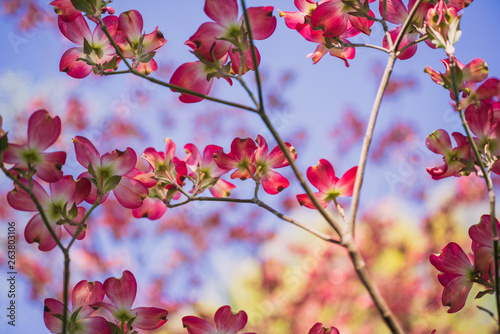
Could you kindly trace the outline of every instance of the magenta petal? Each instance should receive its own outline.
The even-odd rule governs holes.
[[[122,177],[120,182],[113,190],[114,195],[119,203],[126,208],[133,209],[137,208],[141,206],[143,201],[148,195],[149,191],[140,181],[127,177]]]
[[[436,130],[426,138],[426,146],[433,152],[437,154],[445,155],[451,151],[451,141],[449,136],[447,132],[441,129]]]
[[[130,311],[135,314],[136,318],[133,323],[133,326],[141,329],[148,330],[152,330],[160,327],[166,323],[167,319],[168,311],[164,309],[152,307],[139,307]]]
[[[307,194],[298,194],[300,195],[296,195],[296,197],[298,201],[301,206],[305,206],[308,208],[312,209],[316,209],[315,205],[313,203]],[[320,204],[323,208],[326,208],[328,204],[329,203],[324,200],[324,194],[319,192],[313,194],[318,200]]]
[[[56,182],[63,177],[62,167],[66,161],[66,152],[58,151],[59,152],[41,153],[40,154],[42,162],[36,165],[36,173],[39,178],[47,182]]]
[[[54,6],[54,10],[59,16],[63,20],[67,22],[73,21],[74,20],[79,16],[81,12],[80,11],[75,9],[71,2],[71,0],[55,0],[48,4]]]
[[[164,45],[167,41],[164,37],[163,33],[156,27],[154,31],[150,33],[145,35],[143,41],[144,53],[149,53],[159,48]]]
[[[222,150],[218,150],[220,151],[216,151],[213,155],[213,158],[217,166],[222,169],[226,170],[230,170],[236,168],[238,168],[238,163],[235,158],[230,154],[225,154]]]
[[[387,13],[386,20],[397,25],[402,25],[405,21],[408,15],[408,12],[405,6],[401,0],[387,0]],[[379,11],[381,16],[383,16],[383,11],[384,11],[383,7],[384,1],[379,1]]]
[[[399,45],[398,51],[400,50],[416,40],[418,37],[418,33],[405,33]],[[398,59],[403,60],[409,59],[416,53],[417,49],[417,45],[415,44],[402,51],[398,56]],[[395,42],[401,30],[401,27],[397,27],[389,31],[393,43]],[[389,48],[386,38],[384,36],[383,41],[383,47],[387,49]]]
[[[72,48],[66,51],[61,58],[59,68],[61,72],[65,72],[71,77],[77,79],[81,79],[87,77],[92,71],[93,66],[90,65],[82,61],[77,60],[77,59],[86,57],[83,52],[83,48],[80,47],[76,48]]]
[[[493,111],[490,104],[484,100],[479,101],[479,106],[472,104],[468,106],[465,112],[465,117],[470,127],[470,130],[481,140],[487,139],[492,126],[493,118]],[[481,147],[478,148],[481,149]]]
[[[464,275],[473,267],[468,257],[459,245],[453,242],[452,242],[445,246],[439,255],[433,254],[430,257],[430,261],[433,266],[438,270],[442,272],[460,275]]]
[[[143,26],[143,19],[141,14],[136,10],[129,10],[129,11],[121,13],[118,20],[118,24],[119,30],[123,32],[126,37],[134,44],[138,43],[141,36],[142,36]]]
[[[218,332],[229,334],[235,334],[244,328],[247,322],[247,314],[243,311],[233,314],[230,307],[226,305],[219,308],[215,314],[214,318],[215,322]]]
[[[88,25],[86,21],[82,15],[78,15],[75,20],[69,22],[65,22],[59,15],[58,20],[58,25],[60,30],[64,36],[74,43],[80,46],[83,46],[85,38],[89,43],[92,41],[92,35]]]
[[[117,44],[123,42],[123,36],[120,34],[118,34],[118,17],[113,15],[109,15],[105,17],[104,16],[103,21],[106,26],[108,31]],[[111,45],[108,38],[101,28],[99,23],[94,30],[92,38],[92,47],[103,47],[108,46],[114,55],[114,49]]]
[[[56,203],[60,203],[71,202],[71,199],[76,190],[76,183],[71,175],[66,175],[58,181],[54,182],[49,185],[52,199],[52,201]],[[84,198],[89,194],[87,193]],[[90,183],[89,185],[89,191],[90,189]],[[88,180],[85,181],[89,182]]]
[[[28,193],[16,185],[14,190],[11,190],[7,195],[7,200],[10,206],[16,210],[23,211],[27,211],[34,212],[39,211]],[[40,203],[43,209],[45,209],[52,203],[50,197],[42,186],[37,182],[33,180],[33,193]],[[25,180],[21,180],[22,184],[29,188],[28,182]]]
[[[463,276],[458,276],[450,281],[444,288],[442,296],[442,302],[443,306],[448,306],[451,308],[446,312],[453,313],[457,312],[463,308],[469,293],[472,287],[473,283],[469,281]]]
[[[213,187],[209,188],[209,190],[214,197],[226,197],[230,195],[231,190],[235,188],[235,185],[226,181],[222,179],[219,179]]]
[[[356,166],[347,171],[340,179],[337,183],[336,186],[336,190],[340,193],[339,196],[349,197],[352,196],[358,167]]]
[[[51,298],[47,298],[44,302],[44,312],[43,316],[45,325],[51,333],[62,333],[62,321],[58,318],[54,316],[54,314],[58,315],[62,315],[64,311],[64,304],[59,301]]]
[[[137,162],[137,155],[133,149],[128,148],[124,151],[114,150],[110,153],[104,154],[101,158],[101,166],[104,168],[109,168],[111,175],[119,175],[121,176],[126,174],[133,170]]]
[[[194,316],[186,316],[182,318],[183,327],[186,328],[189,334],[216,334],[219,332],[215,330],[211,324],[204,320]]]
[[[23,156],[23,152],[29,149],[30,148],[26,145],[21,145],[17,144],[9,143],[8,147],[4,154],[3,161],[8,164],[16,164],[16,168],[27,168],[27,163],[24,161]]]
[[[274,168],[280,168],[284,167],[289,166],[289,163],[279,146],[276,146],[271,152],[267,158],[267,162],[269,163],[269,167]],[[291,154],[294,160],[298,159],[297,158],[297,153],[294,147],[289,143],[285,143],[286,146]]]
[[[222,150],[222,147],[215,145],[207,145],[204,150],[203,155],[202,162],[202,166],[209,168],[210,168],[210,176],[213,177],[219,177],[224,174],[228,172],[228,170],[226,169],[219,168],[216,164],[213,157],[216,151]]]
[[[496,96],[500,96],[500,80],[496,78],[488,78],[477,90],[477,94],[479,99],[490,99]]]
[[[237,0],[206,0],[204,10],[208,17],[209,17],[216,22],[224,26],[228,27],[237,21],[238,9]]]
[[[482,215],[478,224],[472,225],[469,229],[469,235],[471,239],[475,242],[480,245],[489,247],[493,248],[493,234],[490,215]],[[500,225],[497,219],[496,222],[497,231],[500,232]]]
[[[36,214],[28,223],[25,229],[25,238],[27,242],[31,244],[35,242],[39,244],[38,248],[42,251],[49,251],[56,247],[57,243],[53,238],[49,231],[45,225],[42,218],[40,214]],[[61,227],[52,222],[49,222],[54,232],[59,240],[61,236]]]
[[[340,334],[340,332],[335,327],[325,328],[324,329],[323,324],[318,322],[312,327],[308,333],[309,334]]]
[[[78,333],[81,334],[111,334],[111,331],[106,319],[102,317],[87,317],[87,318],[79,320],[78,323],[79,328]]]
[[[100,157],[99,153],[95,147],[86,137],[76,136],[73,140],[77,160],[84,168],[88,168],[90,163],[94,168],[100,165]]]
[[[192,48],[193,50],[201,53],[203,57],[210,61],[213,61],[212,52],[215,58],[219,59],[226,55],[232,44],[228,41],[218,39],[222,37],[226,34],[226,28],[214,22],[206,22],[201,25],[195,33],[189,39],[185,44]]]
[[[205,71],[205,65],[199,61],[195,62],[183,63],[173,74],[170,80],[170,84],[178,86],[206,95],[209,93],[214,79],[207,80],[207,74]],[[187,103],[201,102],[203,98],[187,94],[182,92],[178,99],[182,102]],[[175,92],[175,88],[171,90]]]
[[[252,35],[254,40],[261,40],[266,39],[272,35],[276,29],[277,23],[276,17],[274,17],[272,13],[274,8],[270,6],[264,7],[251,7],[247,9],[247,10],[252,31]]]
[[[123,310],[130,310],[135,299],[137,291],[137,285],[136,280],[134,276],[131,272],[126,270],[123,273],[121,278],[116,278],[112,277],[107,279],[104,283],[103,288],[106,295],[114,304],[118,309]]]
[[[195,144],[189,143],[184,146],[184,149],[187,154],[187,155],[184,160],[185,161],[187,166],[194,172],[197,168],[201,166],[202,160],[201,155],[198,149]]]
[[[277,194],[289,186],[289,182],[287,178],[276,172],[270,169],[266,174],[261,177],[261,182],[264,189],[266,193],[273,195]]]
[[[320,4],[314,11],[311,16],[311,24],[315,27],[320,28],[323,32],[324,37],[337,37],[342,35],[346,31],[347,27],[347,18],[342,11],[342,7],[343,5],[341,1],[328,1]]]
[[[231,154],[237,161],[241,161],[245,159],[249,160],[249,162],[253,160],[254,154],[257,148],[257,146],[254,141],[250,138],[244,138],[246,139],[239,138],[235,138],[231,144]]]
[[[309,167],[307,171],[307,177],[310,182],[317,188],[322,192],[326,193],[334,188],[336,183],[339,179],[335,176],[335,172],[331,164],[325,159],[320,159],[318,165]]]
[[[47,111],[42,109],[34,112],[29,118],[28,127],[28,145],[32,148],[37,148],[40,152],[44,150],[50,146],[56,141],[59,136],[61,132],[61,122],[60,118],[56,115],[53,119]]]
[[[83,280],[76,284],[73,290],[72,295],[72,302],[73,310],[83,307],[78,314],[77,319],[81,319],[87,317],[95,311],[90,306],[88,306],[102,301],[104,297],[104,292],[102,283],[98,281],[92,282],[88,282],[87,280]]]
[[[238,52],[234,52],[230,48],[229,55],[232,63],[231,69],[236,73],[240,73],[244,74],[250,70],[255,70],[256,66],[255,65],[250,47],[244,52],[245,58],[245,62],[242,69],[240,71],[241,63],[241,54]],[[257,66],[259,66],[261,58],[258,50],[255,46],[254,49],[256,54]]]
[[[151,220],[156,220],[162,217],[165,213],[167,209],[166,205],[159,199],[155,198],[146,197],[142,204],[139,208],[133,209],[133,216],[136,218],[147,218]]]

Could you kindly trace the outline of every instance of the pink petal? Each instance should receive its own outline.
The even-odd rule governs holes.
[[[219,308],[215,314],[214,318],[215,322],[218,332],[229,334],[235,334],[244,328],[247,322],[247,314],[243,311],[233,314],[230,307],[226,305]]]
[[[257,148],[257,146],[254,141],[250,138],[244,138],[246,139],[239,138],[235,138],[231,144],[231,153],[234,158],[238,161],[247,160],[250,162],[253,160],[254,154]]]
[[[45,225],[42,218],[40,214],[36,214],[28,223],[25,229],[25,233],[24,233],[26,241],[31,244],[35,242],[39,244],[38,249],[42,251],[49,251],[56,247],[57,243],[56,242]],[[61,227],[53,222],[49,222],[58,239],[60,239],[61,235]]]
[[[119,203],[126,208],[133,209],[140,207],[142,205],[143,201],[148,195],[149,191],[140,181],[127,177],[122,177],[120,182],[113,190],[114,195]]]
[[[470,126],[470,130],[481,140],[486,140],[488,137],[492,126],[493,118],[493,111],[490,104],[487,101],[481,100],[478,107],[475,103],[468,106],[465,112],[465,117]]]
[[[37,212],[38,210],[36,206],[32,200],[29,194],[17,185],[15,185],[15,189],[11,190],[7,195],[7,200],[10,206],[16,210],[23,211]],[[50,197],[42,186],[37,182],[33,179],[33,187],[32,189],[33,193],[40,203],[43,209],[47,209],[51,204],[52,202]],[[29,189],[29,184],[25,179],[19,181]]]
[[[276,172],[270,169],[266,174],[261,177],[261,182],[265,192],[272,195],[276,195],[289,186],[289,182],[287,178]]]
[[[65,163],[66,159],[66,152],[58,151],[59,152],[41,153],[40,154],[42,161],[35,166],[37,176],[41,179],[47,182],[55,182],[59,180],[63,177],[62,167]]]
[[[122,277],[118,279],[113,277],[106,279],[103,286],[104,291],[106,295],[113,303],[117,308],[121,310],[125,310],[129,311],[131,308],[135,299],[137,291],[137,285],[136,280],[134,276],[131,272],[127,270],[123,272]]]
[[[220,151],[216,151],[213,155],[213,158],[217,166],[222,169],[226,170],[230,170],[236,168],[238,168],[238,163],[231,153],[227,154],[225,153],[221,150],[218,150]]]
[[[228,172],[230,170],[219,168],[216,164],[213,157],[216,152],[223,149],[222,148],[222,147],[215,145],[207,145],[204,150],[203,155],[202,166],[206,168],[210,168],[210,176],[213,177],[219,177],[224,174]]]
[[[235,185],[226,181],[222,179],[219,179],[215,185],[213,187],[209,188],[209,190],[214,197],[226,197],[230,195],[231,190],[235,188]]]
[[[173,74],[170,80],[170,84],[178,86],[206,95],[209,93],[214,79],[207,80],[207,74],[205,71],[205,65],[199,61],[195,62],[183,63]],[[178,99],[182,102],[188,103],[201,102],[203,98],[190,95],[182,92]],[[171,90],[175,92],[175,88]]]
[[[217,334],[218,332],[213,328],[211,324],[204,320],[194,316],[186,316],[182,318],[183,327],[186,328],[189,334]]]
[[[315,205],[313,204],[311,200],[308,196],[307,194],[298,194],[300,195],[296,195],[296,197],[298,201],[301,206],[305,206],[308,208],[312,209],[316,209]],[[318,200],[320,204],[323,208],[326,208],[329,202],[324,201],[325,194],[323,193],[318,192],[313,194]]]
[[[320,28],[323,32],[323,36],[328,37],[337,37],[342,35],[346,31],[347,27],[347,18],[342,9],[343,4],[339,1],[328,1],[320,4],[314,11],[311,16],[311,24],[315,27]]]
[[[145,149],[142,156],[146,161],[148,161],[152,168],[155,170],[159,168],[163,165],[165,164],[165,157],[163,152],[159,152],[155,149],[151,147]]]
[[[10,164],[16,164],[16,168],[20,168],[27,169],[28,167],[23,156],[23,152],[24,152],[30,149],[27,145],[21,145],[17,144],[9,143],[8,147],[4,154],[3,159],[4,162]]]
[[[466,275],[472,267],[472,265],[468,257],[459,245],[453,242],[452,242],[445,246],[442,250],[440,254],[431,254],[430,259],[431,264],[438,270],[442,272],[460,275]]]
[[[88,317],[78,321],[78,334],[111,334],[110,328],[105,318],[101,317]]]
[[[452,150],[450,137],[446,131],[442,129],[436,130],[426,138],[426,146],[433,152],[437,154],[446,155]]]
[[[221,59],[233,45],[228,41],[218,39],[222,37],[226,34],[226,28],[214,22],[206,22],[201,25],[195,33],[184,43],[195,51],[200,52],[204,58],[210,61],[214,61],[212,54],[213,53],[216,59]]]
[[[101,161],[99,153],[93,144],[89,140],[84,137],[76,136],[73,140],[77,160],[84,168],[88,168],[91,164],[94,168],[101,165]]]
[[[88,25],[84,18],[81,14],[74,19],[74,20],[69,22],[65,22],[59,15],[58,20],[58,25],[60,30],[64,36],[74,43],[80,46],[84,46],[84,38],[90,43],[92,40],[92,35]]]
[[[443,291],[442,300],[443,306],[448,306],[451,308],[446,312],[453,313],[457,312],[463,308],[469,293],[472,287],[473,283],[469,281],[463,276],[458,276],[450,281],[445,287]]]
[[[101,166],[104,168],[109,169],[111,175],[118,175],[122,176],[132,171],[135,166],[137,162],[137,155],[133,149],[128,148],[124,151],[114,150],[110,153],[104,154],[101,158]]]
[[[472,240],[480,245],[489,247],[493,247],[493,234],[491,220],[490,215],[482,215],[478,224],[472,225],[469,229],[469,235]],[[496,221],[497,232],[500,236],[500,225],[497,219]]]
[[[89,305],[103,301],[104,296],[104,292],[102,283],[98,281],[92,282],[88,282],[87,280],[83,280],[77,283],[73,289],[72,296],[72,300],[73,310],[83,307],[78,314],[77,319],[81,319],[87,317],[95,311]]]
[[[200,153],[198,149],[195,144],[189,143],[184,146],[185,151],[187,155],[184,160],[186,164],[193,172],[197,170],[197,168],[201,166],[202,162],[201,154]]]
[[[49,331],[53,333],[62,333],[62,321],[58,318],[52,315],[58,315],[62,315],[64,311],[64,304],[59,301],[51,298],[47,298],[44,302],[44,315],[43,313],[44,322]],[[69,314],[69,309],[68,312]]]
[[[146,197],[142,204],[139,208],[133,209],[133,216],[136,218],[147,218],[151,220],[156,220],[162,217],[165,213],[167,209],[166,205],[159,199],[155,198]]]
[[[28,124],[28,144],[31,148],[35,148],[41,152],[48,148],[56,141],[59,136],[61,132],[61,121],[58,115],[52,118],[46,110],[41,109],[41,110],[36,111],[30,116]]]
[[[169,137],[165,139],[165,158],[164,160],[168,162],[170,161],[174,161],[176,148],[176,145]]]
[[[310,182],[317,188],[321,191],[325,193],[333,189],[338,180],[336,176],[333,168],[331,164],[325,159],[320,159],[318,165],[309,167],[307,171],[307,177]]]
[[[139,307],[130,311],[136,314],[136,318],[133,323],[133,326],[141,329],[148,330],[152,330],[160,327],[166,323],[167,319],[168,311],[164,309],[152,307]]]
[[[347,60],[353,59],[355,56],[355,48],[351,47],[344,47],[340,49],[336,48],[332,48],[328,49],[329,53],[333,56],[339,58],[343,60],[346,67],[349,67],[349,64]],[[349,43],[349,41],[345,39],[341,38],[340,39],[344,42]]]
[[[474,59],[462,69],[463,79],[464,81],[475,82],[480,82],[486,79],[488,75],[488,67],[486,63],[483,59],[476,58]]]
[[[279,146],[276,146],[271,152],[267,158],[267,162],[269,163],[269,167],[274,168],[280,168],[284,167],[289,166],[289,163]],[[289,143],[285,143],[285,144],[292,156],[294,161],[297,159],[297,153],[294,147]]]
[[[295,30],[297,26],[305,23],[305,14],[301,12],[297,12],[279,11],[281,17],[284,17],[286,26],[291,29]]]
[[[73,237],[76,233],[80,226],[74,225],[65,224],[63,225],[66,231]],[[74,218],[75,223],[79,223],[83,220],[86,210],[86,209],[82,207],[78,207],[77,210],[77,216],[78,217]],[[84,227],[80,232],[76,238],[77,240],[81,240],[85,238],[86,232],[86,228]]]
[[[370,35],[371,31],[370,27],[374,24],[374,21],[370,20],[369,19],[365,17],[361,17],[349,16],[349,21],[354,29],[367,35]],[[370,10],[368,14],[368,15],[375,16],[373,12]],[[351,32],[348,37],[354,36],[354,32]]]
[[[337,183],[336,185],[336,189],[340,194],[339,196],[349,197],[352,196],[353,192],[354,185],[356,178],[357,171],[358,167],[356,166],[347,171],[340,179]]]
[[[167,41],[164,37],[163,33],[156,27],[154,31],[150,33],[145,35],[143,41],[144,53],[146,54],[158,49],[159,48],[163,46]]]
[[[80,11],[75,9],[71,2],[71,0],[55,0],[48,4],[54,6],[54,10],[59,16],[64,21],[69,22],[74,20],[79,16],[81,12]]]
[[[255,160],[258,161],[265,161],[267,160],[268,152],[268,146],[266,140],[260,135],[259,134],[255,141],[258,144],[257,149],[255,152]]]
[[[73,48],[66,51],[61,58],[59,68],[61,72],[66,72],[71,78],[81,79],[86,77],[92,72],[93,66],[90,65],[82,61],[76,60],[80,58],[85,58],[86,56],[83,52],[83,48],[79,47],[80,48]]]
[[[123,32],[127,39],[136,45],[138,43],[143,31],[143,19],[141,14],[136,10],[129,10],[129,11],[121,13],[118,20],[118,26],[119,30]]]
[[[270,6],[264,7],[251,7],[247,9],[247,10],[252,31],[252,35],[254,40],[261,40],[269,38],[274,32],[276,28],[277,24],[276,16],[275,18],[272,13],[274,8]]]
[[[69,175],[66,175],[58,181],[54,182],[49,185],[52,199],[53,202],[58,203],[62,203],[71,202],[71,198],[75,192],[76,188],[76,183],[73,179],[73,177]],[[88,184],[88,189],[90,192],[90,184]],[[83,197],[87,197],[88,193]],[[89,182],[88,179],[84,181]]]
[[[102,30],[100,26],[101,25],[97,25],[93,33],[91,45],[94,47],[99,47],[103,48],[108,45],[110,50],[114,50],[110,43],[108,38]],[[110,34],[117,43],[123,42],[123,37],[120,38],[118,32],[118,17],[113,15],[109,15],[105,17],[104,16],[103,21],[107,28]],[[111,52],[114,54],[114,51]]]
[[[404,37],[403,37],[399,46],[398,50],[400,50],[412,42],[414,42],[418,37],[418,33],[410,33],[412,34],[405,33]],[[405,60],[410,58],[416,53],[418,45],[414,44],[403,51],[399,54],[398,59]],[[395,42],[401,30],[401,27],[397,27],[389,31],[393,43]],[[383,41],[383,47],[387,49],[389,48],[386,38],[384,36]]]
[[[245,56],[245,63],[243,69],[241,69],[241,73],[244,74],[250,70],[255,70],[255,65],[253,59],[252,53],[250,47],[248,47],[244,54]],[[229,49],[229,56],[232,62],[231,66],[232,70],[236,73],[240,73],[241,61],[241,54],[238,52],[233,52],[233,49]],[[256,54],[257,66],[259,66],[261,58],[258,50],[255,46],[254,49]]]
[[[477,94],[479,99],[490,99],[496,96],[500,96],[500,80],[496,78],[490,78],[485,81],[477,90]]]
[[[209,17],[216,22],[224,26],[228,27],[233,24],[237,21],[238,9],[237,0],[206,0],[204,10],[208,17]]]
[[[401,0],[387,0],[387,7],[386,14],[387,12],[386,20],[397,25],[402,25],[405,21],[408,16],[408,12],[405,6]],[[379,11],[381,16],[383,16],[383,11],[384,11],[383,7],[384,1],[379,1]]]
[[[318,322],[312,327],[308,333],[309,334],[340,334],[340,332],[335,327],[325,328],[324,329],[323,324]]]

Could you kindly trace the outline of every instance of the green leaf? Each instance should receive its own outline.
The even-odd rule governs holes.
[[[91,176],[95,179],[97,178],[96,175],[96,174],[92,165],[92,164],[89,163],[88,167],[88,171]]]
[[[90,44],[87,40],[87,39],[84,38],[84,45],[83,43],[84,52],[86,55],[90,55],[92,53],[93,49]]]
[[[7,133],[5,133],[0,139],[0,152],[5,152],[7,150],[8,146],[8,140]]]
[[[80,307],[73,312],[71,316],[71,319],[70,319],[72,323],[76,322],[77,317],[82,308],[82,306]]]
[[[487,290],[481,291],[476,295],[475,299],[477,299],[481,298],[485,295],[489,294],[492,295],[494,294],[494,290],[493,289],[489,289]]]
[[[122,334],[122,332],[120,328],[115,324],[111,322],[108,322],[108,325],[111,331],[111,334]]]
[[[117,62],[118,57],[116,56],[114,56],[111,60],[107,61],[104,63],[102,65],[105,70],[114,70],[117,66],[118,65]]]
[[[69,210],[68,215],[69,217],[73,219],[77,217],[78,213],[78,209],[75,202],[74,204],[73,202],[73,205],[71,209]]]
[[[121,180],[122,177],[118,175],[114,175],[107,180],[104,186],[104,192],[108,192],[112,190],[118,185]]]
[[[140,61],[142,63],[147,63],[152,60],[156,53],[157,52],[151,52],[145,55],[141,56]]]
[[[85,13],[86,14],[90,15],[94,15],[94,11],[91,4],[89,0],[71,0],[71,2],[73,6],[76,9]]]

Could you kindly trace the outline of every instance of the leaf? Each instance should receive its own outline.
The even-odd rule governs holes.
[[[8,142],[7,133],[5,133],[0,139],[0,152],[5,152],[7,150],[8,146]]]
[[[72,323],[76,322],[77,317],[82,308],[82,306],[80,307],[73,312],[71,316],[71,319],[70,319]]]
[[[489,294],[492,295],[494,294],[494,290],[493,289],[489,289],[487,290],[481,291],[476,295],[475,299],[477,299],[481,298],[485,295]]]
[[[114,175],[108,179],[104,185],[104,192],[108,192],[114,189],[120,182],[122,177],[118,175]]]
[[[142,63],[147,63],[152,60],[156,53],[157,52],[151,52],[145,55],[141,56],[140,61]]]
[[[78,207],[77,209],[76,203],[73,203],[73,205],[71,209],[69,210],[68,215],[69,217],[73,219],[77,217],[78,211]]]
[[[92,164],[89,163],[88,167],[88,171],[91,176],[95,179],[97,178],[96,175],[96,174],[92,165]]]
[[[90,55],[92,53],[93,49],[90,44],[87,40],[87,39],[84,38],[84,45],[83,43],[84,52],[86,55]]]
[[[72,5],[76,9],[85,13],[89,15],[93,15],[94,13],[94,11],[91,4],[90,4],[89,0],[70,0]]]

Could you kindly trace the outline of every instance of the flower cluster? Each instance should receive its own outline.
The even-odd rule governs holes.
[[[203,23],[185,44],[193,49],[193,54],[200,60],[182,64],[174,73],[170,79],[170,83],[205,95],[209,93],[214,78],[224,78],[228,83],[232,84],[231,76],[242,75],[250,70],[254,70],[260,64],[260,56],[257,48],[251,49],[249,40],[250,36],[245,19],[243,15],[238,19],[238,7],[237,0],[206,0],[204,10],[208,17],[215,21]],[[276,18],[272,15],[273,7],[251,7],[247,9],[249,23],[253,40],[261,40],[266,39],[272,35],[276,28]],[[200,102],[202,98],[180,92],[180,101],[187,103]],[[256,55],[256,65],[254,62],[252,53]]]
[[[74,238],[80,240],[85,237],[87,210],[79,205],[84,201],[97,205],[105,200],[111,190],[121,205],[132,209],[140,207],[148,192],[143,183],[129,176],[135,166],[137,159],[136,153],[129,147],[123,152],[116,150],[101,156],[92,143],[86,138],[77,136],[74,140],[76,159],[87,170],[74,180],[73,176],[64,174],[62,168],[66,160],[66,152],[43,152],[57,140],[61,132],[61,122],[59,116],[51,117],[46,110],[37,110],[29,118],[26,144],[8,143],[7,133],[2,136],[1,163],[13,165],[7,172],[15,182],[14,187],[7,195],[7,201],[12,208],[22,211],[37,212],[28,223],[25,229],[25,238],[28,243],[38,243],[38,248],[43,251],[49,251],[56,247],[61,237],[61,225]],[[50,194],[44,189],[43,183],[48,183]]]
[[[63,55],[60,62],[60,71],[65,72],[73,78],[86,78],[92,71],[97,74],[103,74],[116,70],[119,63],[122,59],[118,54],[113,43],[119,48],[122,57],[133,60],[132,67],[143,74],[148,74],[158,69],[158,65],[153,58],[156,50],[166,43],[164,36],[157,28],[149,34],[143,34],[143,20],[141,14],[136,9],[121,13],[118,17],[114,15],[114,9],[105,5],[101,0],[95,1],[82,1],[56,0],[50,3],[58,14],[58,25],[61,32],[65,37],[78,46],[67,50]],[[92,33],[83,13],[89,19],[97,24]],[[110,13],[105,17],[101,16],[106,13]]]
[[[478,294],[475,298],[480,298],[486,294],[490,294],[494,293],[493,267],[494,260],[493,245],[493,235],[490,215],[483,215],[479,223],[470,227],[469,231],[469,235],[472,240],[473,264],[470,259],[458,244],[452,242],[442,249],[440,254],[431,254],[430,259],[433,266],[441,272],[438,276],[439,281],[443,286],[442,302],[443,306],[450,306],[448,313],[453,313],[461,310],[464,306],[468,295],[474,283],[482,284],[486,289]],[[496,229],[500,235],[500,223],[495,219]]]
[[[114,333],[139,333],[134,329],[152,330],[163,326],[167,321],[168,311],[162,308],[150,307],[139,307],[131,309],[136,296],[137,290],[137,283],[133,274],[129,271],[124,271],[121,278],[110,277],[102,283],[98,281],[93,282],[81,281],[74,287],[72,294],[72,312],[68,312],[70,320],[67,325],[68,332],[72,334],[85,333],[109,334]],[[62,319],[65,306],[59,301],[48,297],[45,301],[44,310],[44,321],[47,328],[53,333],[62,333]],[[100,312],[101,308],[108,312]],[[106,296],[110,302],[105,301]]]

